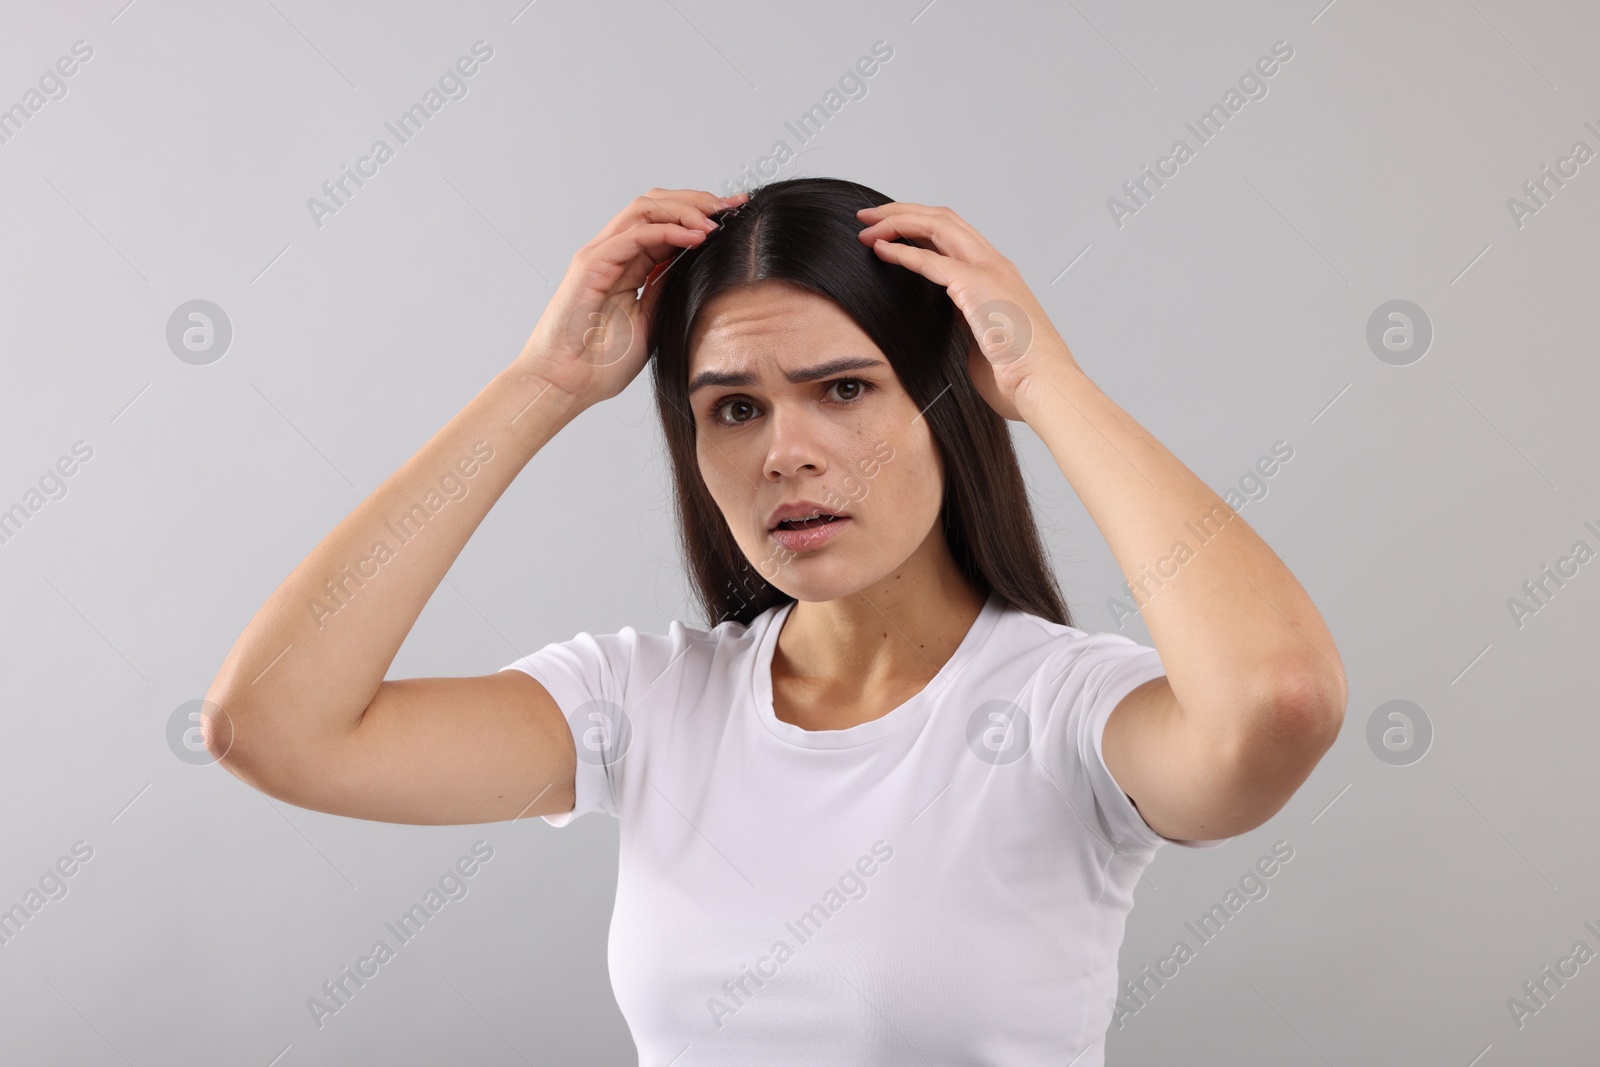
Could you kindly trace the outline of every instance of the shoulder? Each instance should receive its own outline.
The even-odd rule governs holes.
[[[553,641],[507,666],[536,673],[539,667],[558,666],[575,672],[606,676],[626,686],[642,678],[647,686],[669,669],[704,671],[713,665],[737,661],[741,653],[753,648],[769,616],[761,615],[747,624],[729,620],[708,628],[673,618],[663,626],[642,628],[633,625],[602,631],[581,630],[569,638]]]
[[[1091,631],[1056,623],[1007,604],[989,643],[992,671],[1019,684],[1031,707],[1045,718],[1079,723],[1080,728],[1093,729],[1096,713],[1142,683],[1166,674],[1157,650],[1120,633]]]
[[[627,655],[634,670],[657,672],[673,667],[704,670],[736,661],[755,648],[765,620],[759,616],[748,625],[729,620],[708,628],[676,619],[670,620],[662,630],[642,630],[628,625],[613,635],[603,635],[595,640],[610,642]]]
[[[1081,677],[1111,665],[1133,660],[1160,662],[1156,650],[1116,631],[1089,631],[1074,626],[1060,624],[1005,603],[991,644],[997,649],[1026,658],[1037,667],[1043,676],[1060,680]]]

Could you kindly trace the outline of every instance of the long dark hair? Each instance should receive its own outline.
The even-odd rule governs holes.
[[[696,426],[687,397],[692,329],[700,309],[718,293],[772,279],[787,281],[830,299],[855,321],[885,355],[902,386],[926,418],[946,475],[940,521],[955,563],[982,593],[997,592],[1014,606],[1064,626],[1073,623],[1044,551],[1006,422],[979,394],[968,376],[965,326],[944,288],[899,265],[884,262],[855,236],[864,228],[854,212],[892,200],[874,189],[843,179],[802,176],[755,188],[746,204],[711,215],[720,226],[697,246],[683,250],[666,270],[648,336],[656,402],[672,466],[682,547],[699,603],[711,626],[728,619],[747,624],[764,611],[795,599],[769,583],[745,557],[702,478],[697,459]]]

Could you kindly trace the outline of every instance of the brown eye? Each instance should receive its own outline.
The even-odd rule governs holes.
[[[860,379],[840,379],[832,384],[831,389],[844,389],[850,391],[850,395],[841,395],[837,398],[845,403],[851,403],[861,398],[870,389],[870,384]]]
[[[748,400],[735,398],[721,403],[712,412],[713,418],[730,425],[736,425],[748,420],[748,418],[726,418],[723,413],[731,408],[754,409]]]

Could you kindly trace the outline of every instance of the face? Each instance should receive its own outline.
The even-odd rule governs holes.
[[[826,298],[785,282],[766,281],[719,294],[701,310],[691,342],[689,403],[695,419],[698,463],[703,479],[745,556],[766,581],[798,600],[826,601],[864,592],[909,564],[925,562],[946,549],[938,522],[944,474],[931,433],[882,352],[847,314]],[[773,530],[773,514],[780,506],[808,501],[821,511],[844,517],[810,533]]]

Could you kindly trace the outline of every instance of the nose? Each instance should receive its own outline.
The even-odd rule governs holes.
[[[765,461],[765,476],[770,480],[777,481],[805,474],[818,475],[826,473],[827,467],[822,438],[825,429],[801,407],[777,404],[769,415],[768,424],[770,431],[769,448]]]

